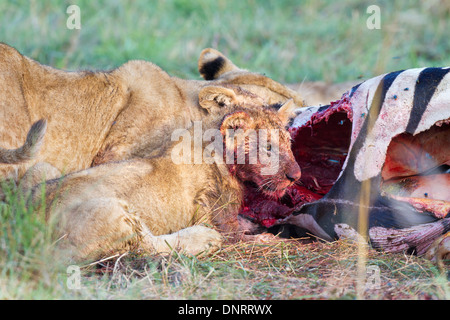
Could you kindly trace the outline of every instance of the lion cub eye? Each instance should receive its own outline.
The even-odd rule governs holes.
[[[268,151],[271,151],[272,149],[272,147],[269,143],[266,147],[267,152]]]

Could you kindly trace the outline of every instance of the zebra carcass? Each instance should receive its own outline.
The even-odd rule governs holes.
[[[343,95],[341,99],[325,106],[300,108],[290,128],[293,141],[292,149],[302,171],[302,178],[279,200],[265,199],[249,190],[241,214],[259,225],[286,236],[300,236],[307,232],[325,240],[332,240],[341,237],[350,227],[366,237],[373,247],[390,252],[406,251],[420,255],[426,252],[432,243],[450,230],[450,68],[425,68],[404,70],[383,75],[370,79],[354,87]]]

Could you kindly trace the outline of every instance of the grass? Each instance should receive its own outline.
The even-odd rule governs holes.
[[[348,0],[344,2],[308,0],[246,1],[237,0],[95,1],[80,0],[76,1],[12,1],[0,1],[0,39],[42,63],[69,70],[114,68],[131,59],[144,59],[154,62],[172,75],[186,78],[199,79],[196,64],[201,49],[212,46],[228,55],[238,66],[262,73],[279,81],[289,83],[316,80],[335,82],[371,77],[382,73],[406,68],[450,65],[450,42],[447,37],[450,26],[450,8],[444,0],[426,1],[376,1],[381,10],[381,30],[369,30],[366,26],[368,1]],[[0,299],[356,299],[450,299],[450,290],[447,275],[441,273],[432,263],[421,258],[398,254],[387,254],[371,250],[367,251],[366,266],[380,272],[379,286],[358,292],[358,245],[344,241],[332,243],[288,241],[265,244],[240,243],[227,245],[214,256],[199,258],[180,254],[142,256],[138,251],[81,268],[81,289],[67,289],[67,266],[55,258],[58,254],[49,226],[40,212],[26,206],[14,187],[7,186],[5,201],[0,203]],[[70,30],[66,27],[67,7],[76,3],[81,9],[81,30]]]
[[[309,240],[275,240],[265,243],[240,242],[226,245],[214,255],[207,257],[197,257],[174,252],[170,255],[144,255],[140,252],[127,252],[121,255],[117,254],[97,262],[78,266],[80,274],[79,287],[70,286],[73,273],[63,261],[57,258],[61,254],[55,244],[57,240],[53,236],[49,225],[40,210],[28,206],[14,186],[3,186],[5,197],[0,208],[0,299],[224,299],[255,299],[259,300],[286,299],[450,299],[450,288],[446,273],[442,273],[431,262],[419,257],[399,254],[389,254],[368,249],[366,260],[367,271],[362,279],[358,278],[358,244],[344,240],[331,243],[314,242]],[[358,292],[358,280],[363,280],[363,290]]]
[[[21,52],[36,59],[42,63],[70,70],[114,68],[131,59],[145,59],[154,62],[173,75],[188,78],[198,78],[196,64],[200,51],[206,47],[214,47],[225,53],[239,66],[266,74],[279,81],[292,83],[307,80],[324,80],[335,82],[371,77],[384,72],[413,67],[450,65],[450,42],[447,35],[450,25],[450,9],[444,0],[398,2],[378,1],[381,13],[381,30],[369,30],[365,24],[370,15],[365,11],[372,1],[348,0],[344,2],[304,0],[249,1],[227,0],[211,1],[207,0],[126,1],[57,1],[10,1],[0,3],[0,40],[18,48]],[[67,15],[66,10],[70,4],[78,4],[81,12],[81,30],[69,30],[66,26]]]

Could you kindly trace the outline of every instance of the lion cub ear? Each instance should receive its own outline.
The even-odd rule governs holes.
[[[246,112],[242,111],[239,111],[228,115],[224,118],[220,127],[220,130],[223,135],[225,135],[227,129],[237,130],[238,129],[246,130],[252,127],[253,121],[253,120]]]
[[[295,111],[297,107],[294,102],[293,99],[288,99],[278,110],[278,115],[281,120],[284,124],[288,124],[291,118],[295,116]]]
[[[202,51],[199,58],[198,63],[198,69],[202,77],[206,80],[212,80],[216,79],[225,73],[231,71],[241,69],[236,66],[224,55],[218,51],[211,48],[207,48]]]
[[[199,105],[211,112],[216,108],[221,108],[223,107],[237,104],[237,100],[235,92],[231,89],[223,87],[215,86],[208,86],[202,88],[199,93]]]

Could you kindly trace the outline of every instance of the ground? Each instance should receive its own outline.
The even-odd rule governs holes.
[[[450,293],[447,283],[446,275],[441,275],[437,269],[427,261],[416,257],[400,255],[389,255],[371,250],[367,251],[367,266],[360,285],[358,275],[358,249],[356,244],[344,241],[333,243],[303,243],[296,241],[285,241],[260,245],[262,244],[241,243],[227,246],[213,257],[199,259],[180,255],[140,258],[132,255],[101,264],[105,267],[94,271],[109,274],[109,285],[117,288],[125,294],[134,287],[139,287],[143,298],[192,299],[321,299],[448,299]],[[379,280],[374,278],[378,275],[375,270],[379,270]],[[86,275],[93,271],[86,270]],[[88,281],[89,275],[84,279]]]

